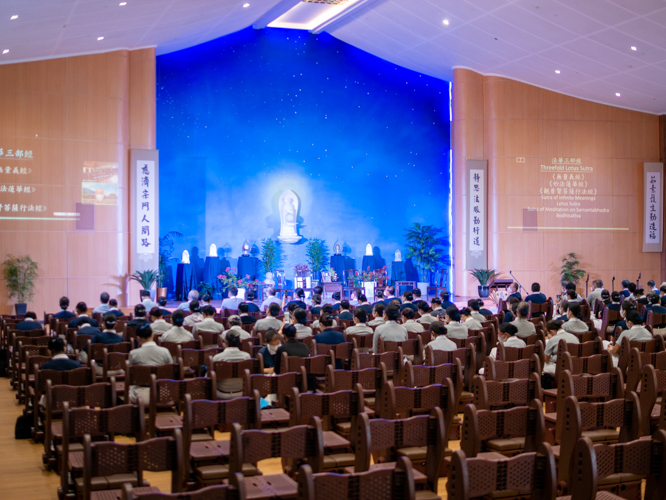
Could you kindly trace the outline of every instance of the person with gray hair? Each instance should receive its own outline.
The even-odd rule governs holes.
[[[591,309],[594,309],[595,303],[598,300],[602,300],[601,294],[603,290],[603,283],[601,279],[594,279],[591,286],[592,291],[588,295],[586,299]]]
[[[250,338],[252,336],[247,331],[243,330],[242,326],[242,319],[237,315],[233,315],[227,320],[230,328],[223,333],[222,336],[225,340],[230,333],[234,333],[240,336],[241,340],[246,338]]]
[[[272,287],[265,289],[268,296],[262,303],[260,308],[263,313],[270,307],[270,305],[274,303],[279,305],[281,310],[282,306],[282,300],[276,296],[276,290]]]
[[[191,290],[188,295],[188,301],[181,303],[178,307],[179,310],[188,311],[190,310],[190,302],[195,301],[193,300],[198,300],[199,296],[199,292],[196,290]]]

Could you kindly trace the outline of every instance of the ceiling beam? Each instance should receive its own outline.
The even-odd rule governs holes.
[[[369,8],[372,4],[376,4],[379,0],[361,0],[347,9],[341,12],[310,31],[313,34],[319,34],[328,28],[331,29],[334,25],[341,24],[347,21],[351,21],[356,16],[351,16],[355,11],[357,15]]]
[[[263,29],[267,27],[269,23],[270,23],[300,3],[302,0],[282,0],[258,18],[252,25],[254,29]]]

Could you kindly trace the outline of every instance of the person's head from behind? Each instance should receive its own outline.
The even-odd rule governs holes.
[[[229,297],[236,297],[238,294],[238,289],[235,287],[233,286],[229,288]]]
[[[334,292],[332,295],[332,299],[336,301],[339,301],[341,297],[340,292]]]
[[[605,302],[610,300],[610,293],[609,291],[604,289],[601,293],[601,300]]]
[[[312,298],[313,305],[317,306],[321,305],[322,299],[321,295],[319,294],[314,294]]]
[[[420,301],[417,306],[419,311],[421,315],[423,315],[430,312],[430,308],[426,301]]]
[[[276,317],[280,314],[281,310],[281,309],[280,305],[275,303],[271,303],[268,309],[269,316]]]
[[[241,337],[239,333],[235,331],[230,331],[226,334],[225,339],[225,341],[228,347],[236,348],[240,348],[242,344],[242,342]]]
[[[375,318],[382,318],[384,313],[385,307],[384,303],[379,303],[373,306],[373,314]]]
[[[598,279],[594,280],[592,285],[593,289],[598,289],[603,288],[603,282],[601,279]]]
[[[256,297],[256,295],[254,291],[250,290],[248,290],[245,295],[247,301],[250,302],[254,301]]]
[[[464,308],[460,311],[461,319],[463,322],[468,320],[471,316],[471,310],[469,307],[465,307],[467,308]]]
[[[140,293],[140,298],[142,301],[145,300],[149,300],[150,298],[150,292],[147,290],[141,290]]]
[[[242,319],[237,315],[231,315],[228,320],[228,324],[232,327],[237,326],[241,326],[242,324]]]
[[[150,318],[152,321],[156,321],[162,319],[163,315],[161,309],[157,307],[153,307],[150,311]],[[112,314],[114,317],[116,316]]]
[[[287,339],[293,339],[296,337],[297,331],[294,325],[288,324],[290,325],[285,325],[282,331],[283,336]]]
[[[321,326],[324,328],[331,328],[333,324],[333,316],[327,313],[323,313],[321,316],[319,321]]]
[[[241,314],[248,314],[249,312],[249,306],[247,302],[243,302],[238,305],[238,312]]]
[[[660,305],[662,306],[666,306],[666,296],[662,296],[664,297],[660,297]]]
[[[199,292],[196,290],[190,290],[190,291],[188,294],[188,301],[197,300],[199,296]]]
[[[475,311],[479,311],[481,306],[482,304],[483,306],[483,301],[476,299],[470,299],[468,302],[468,306],[471,310]]]
[[[636,325],[641,326],[644,322],[642,317],[638,312],[636,309],[630,311],[627,315],[626,320],[627,325],[628,325],[630,329],[631,327]]]
[[[88,313],[87,312],[87,304],[84,302],[78,302],[76,306],[76,310],[79,315]]]
[[[636,297],[642,297],[644,294],[644,288],[638,285],[634,293]]]
[[[413,299],[413,293],[410,291],[405,291],[403,294],[403,301],[406,302],[411,302]]]
[[[142,304],[137,304],[134,309],[134,315],[139,318],[144,318],[146,313],[146,309],[144,305]]]
[[[165,297],[160,297],[157,301],[158,305],[161,307],[165,307],[167,304],[167,298]]]
[[[332,305],[330,304],[325,304],[322,308],[321,312],[323,313],[332,314],[334,310]]]
[[[575,300],[577,297],[577,292],[574,290],[567,290],[567,299],[570,300]]]
[[[628,313],[632,310],[636,309],[634,305],[631,301],[627,300],[626,300],[622,302],[620,312],[622,317],[625,318],[627,317]]]
[[[546,328],[548,332],[552,335],[555,335],[562,328],[563,322],[560,320],[551,320],[546,324]]]
[[[48,342],[48,349],[51,353],[52,357],[59,354],[63,354],[65,349],[65,341],[60,337],[52,337]]]
[[[499,327],[500,333],[500,340],[505,341],[517,334],[518,330],[516,326],[510,323],[504,323]]]
[[[375,292],[375,298],[380,299],[382,299],[384,295],[384,293],[382,290],[378,289],[376,289]]]
[[[29,311],[25,313],[25,319],[31,319],[34,321],[38,320],[37,319],[36,313],[31,311]]]
[[[270,354],[275,355],[278,349],[282,342],[279,333],[274,329],[270,329],[265,332],[264,338]]]
[[[215,316],[216,310],[213,306],[209,305],[207,305],[202,308],[202,313],[205,318],[211,318]]]
[[[142,325],[136,330],[136,334],[141,344],[153,340],[153,332],[151,327],[149,323],[147,323]]]
[[[357,308],[354,312],[354,323],[357,324],[362,323],[360,324],[365,324],[367,321],[367,313],[365,309],[361,308]]]
[[[621,286],[625,289],[627,289],[629,286],[631,282],[629,280],[625,279],[623,281],[622,279]]]
[[[68,297],[64,296],[62,298],[61,296],[59,303],[61,310],[66,310],[69,306],[70,302]]]
[[[540,284],[536,282],[534,283],[532,283],[531,288],[532,292],[535,293],[539,293],[540,291]]]
[[[266,289],[268,296],[275,296],[276,292],[274,287],[270,287]]]
[[[441,335],[445,335],[447,332],[447,330],[445,326],[442,322],[438,321],[435,321],[430,324],[430,331],[433,335],[437,337]]]
[[[294,310],[293,317],[296,323],[306,325],[307,321],[307,311],[301,308],[297,308]]]
[[[361,304],[366,303],[367,303],[367,298],[365,294],[363,293],[359,293],[358,296],[358,300]]]
[[[207,304],[211,302],[212,298],[212,297],[208,292],[201,297],[201,302],[203,302]]]
[[[118,301],[115,299],[110,299],[109,304],[110,308],[115,309],[119,308],[118,307]]]
[[[299,300],[301,300],[305,297],[305,293],[303,289],[301,288],[297,288],[294,292],[295,297]]]
[[[450,297],[450,293],[445,291],[441,291],[443,292],[440,292],[440,296],[442,303],[449,302]]]
[[[323,292],[323,287],[319,286],[315,286],[313,290],[314,294],[316,294],[321,295]]]
[[[656,286],[656,284],[654,280],[649,280],[646,285],[652,289]]]
[[[612,303],[618,303],[620,302],[620,298],[621,296],[619,291],[613,291],[611,294],[611,299]]]
[[[348,311],[350,307],[350,304],[348,300],[342,300],[340,304],[340,309]]]
[[[660,284],[660,294],[662,295],[666,295],[666,285],[662,284],[661,286]]]
[[[520,302],[518,306],[517,313],[520,318],[527,318],[529,314],[530,307],[529,303],[525,302]]]
[[[660,303],[660,296],[653,292],[649,292],[651,293],[648,293],[649,299],[651,304],[656,305]]]
[[[100,302],[103,304],[108,304],[110,297],[108,293],[107,292],[103,292],[100,296]]]
[[[392,304],[388,305],[390,306],[387,306],[384,312],[384,316],[386,321],[397,321],[400,317],[400,308]]]
[[[637,288],[635,283],[629,283],[629,286],[628,284],[627,288],[631,294],[632,292],[632,294],[636,292]]]
[[[571,303],[570,303],[566,300],[562,302],[560,306],[562,314],[567,314]]]
[[[582,314],[581,306],[579,303],[575,302],[570,304],[568,313],[568,317],[571,318],[575,318],[580,319]]]
[[[437,297],[433,297],[431,300],[431,307],[434,309],[440,309],[442,305],[442,304],[441,300]]]
[[[452,305],[453,306],[449,306],[446,310],[446,315],[450,323],[451,322],[459,322],[461,318],[461,316],[460,312],[456,306]]]
[[[106,330],[114,330],[115,332],[115,327],[117,322],[117,318],[115,314],[111,313],[107,313],[103,318],[103,322]]]
[[[515,313],[517,306],[520,302],[520,301],[521,300],[516,297],[511,297],[508,302],[508,306],[509,310]]]
[[[412,292],[414,299],[412,300],[421,300],[422,291],[418,288],[414,288],[412,291]]]
[[[405,322],[411,320],[413,320],[414,316],[414,312],[411,308],[407,307],[403,309],[402,308],[401,314],[404,323]]]
[[[184,313],[182,310],[178,309],[178,310],[174,311],[171,317],[172,324],[177,327],[182,327],[185,317]]]

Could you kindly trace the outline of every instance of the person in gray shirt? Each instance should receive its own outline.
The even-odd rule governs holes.
[[[562,329],[568,332],[573,333],[583,333],[589,331],[589,327],[585,322],[580,319],[582,312],[580,303],[570,303],[567,314],[568,320],[562,325]]]
[[[304,338],[312,336],[313,332],[311,328],[307,326],[307,313],[304,309],[296,308],[293,313],[291,322],[295,327],[297,332],[296,339]]]
[[[197,333],[202,331],[207,332],[220,333],[224,331],[225,329],[223,324],[217,322],[214,318],[216,311],[213,306],[207,305],[202,308],[202,313],[203,317],[202,321],[196,323],[193,327],[193,332],[197,337]]]
[[[386,307],[383,302],[374,304],[373,309],[373,319],[366,323],[370,326],[378,326],[384,324],[385,320],[384,319],[384,311]]]
[[[517,329],[516,336],[520,338],[526,338],[536,334],[536,330],[535,326],[528,318],[530,309],[530,305],[526,302],[521,302],[516,310],[517,318],[512,323]]]
[[[557,354],[558,346],[560,341],[563,340],[567,343],[578,344],[580,343],[578,337],[562,329],[563,322],[558,320],[550,320],[546,326],[548,333],[544,354],[545,354],[545,361],[543,369],[543,373],[546,374],[554,375],[556,370]]]
[[[454,304],[446,309],[446,323],[447,337],[452,338],[463,339],[469,337],[469,331],[466,325],[460,323],[461,317],[461,313]]]
[[[377,326],[374,333],[373,340],[373,348],[372,352],[377,353],[378,340],[380,337],[385,340],[392,341],[403,341],[408,339],[408,333],[404,326],[397,323],[397,321],[401,315],[399,306],[389,305],[384,311],[384,316],[385,324]]]
[[[190,302],[199,298],[199,292],[196,290],[191,290],[188,294],[188,301],[181,303],[178,307],[178,309],[185,311],[189,311],[190,309]]]
[[[258,320],[254,325],[253,330],[253,334],[260,330],[266,331],[272,328],[276,330],[280,330],[283,326],[283,322],[276,317],[280,314],[282,308],[280,305],[275,303],[271,303],[268,308],[268,317]]]
[[[154,340],[153,333],[150,324],[146,323],[138,328],[136,334],[141,347],[131,350],[129,354],[129,365],[157,366],[174,363],[172,357],[168,349],[157,345]],[[145,404],[149,404],[149,397],[150,387],[130,386],[129,394],[131,402],[136,404],[140,398]]]
[[[432,316],[430,307],[427,302],[423,301],[419,301],[417,306],[420,314],[420,316],[417,321],[422,324],[426,326],[436,321],[438,321],[438,317]]]
[[[171,342],[182,343],[194,340],[194,336],[186,329],[183,326],[185,318],[184,313],[180,310],[176,310],[172,315],[172,328],[163,334],[162,333],[161,340],[163,342]]]
[[[367,314],[365,310],[360,308],[356,308],[354,312],[354,325],[347,328],[345,331],[346,334],[365,335],[374,334],[373,329],[369,326],[367,326]]]
[[[172,324],[163,319],[163,314],[160,308],[157,307],[150,310],[151,329],[156,336],[160,336],[172,328]]]

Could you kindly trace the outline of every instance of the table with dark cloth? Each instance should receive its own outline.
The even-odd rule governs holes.
[[[346,269],[345,264],[346,264],[344,255],[334,255],[330,257],[330,267],[334,269],[337,274],[337,279],[333,281],[344,281],[344,272]]]
[[[256,279],[257,271],[258,267],[259,259],[249,256],[241,256],[238,258],[237,271],[237,276],[241,279],[246,279],[246,275],[250,275],[250,280]]]
[[[394,285],[396,281],[407,281],[407,276],[405,267],[405,263],[402,261],[393,261],[391,269],[391,281]]]
[[[215,257],[207,256],[205,260],[203,272],[203,281],[211,285],[215,292],[221,292],[221,286],[219,281],[217,277],[221,274],[222,269],[221,265],[221,261],[219,257]]]
[[[176,299],[180,301],[187,300],[187,298],[189,291],[196,288],[197,281],[196,268],[193,264],[188,264],[180,263],[177,265],[176,280]]]

